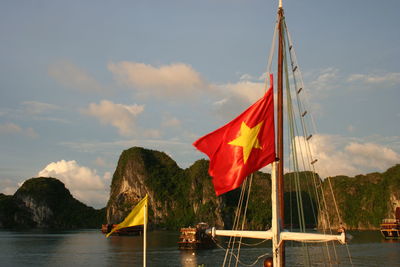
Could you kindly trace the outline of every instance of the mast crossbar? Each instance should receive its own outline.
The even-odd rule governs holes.
[[[339,235],[332,235],[313,233],[293,232],[285,231],[280,232],[280,240],[294,241],[303,242],[322,242],[337,241],[342,244],[346,244],[346,237],[344,231]],[[214,226],[213,228],[207,230],[207,233],[212,235],[213,237],[217,236],[236,237],[248,238],[259,239],[264,239],[269,240],[273,238],[273,233],[271,230],[265,231],[252,231],[230,230],[216,230]]]
[[[272,162],[271,179],[272,224],[271,229],[267,231],[221,230],[216,230],[215,227],[208,229],[206,233],[212,235],[213,237],[218,236],[224,236],[244,238],[262,239],[267,240],[272,240],[273,254],[273,266],[279,267],[284,266],[284,262],[281,259],[280,254],[282,253],[281,248],[282,241],[295,241],[308,243],[311,242],[321,242],[338,241],[344,245],[346,242],[346,236],[344,231],[339,235],[332,235],[315,233],[295,232],[290,232],[283,229],[280,224],[280,214],[281,212],[279,203],[277,178],[276,171],[276,162]]]

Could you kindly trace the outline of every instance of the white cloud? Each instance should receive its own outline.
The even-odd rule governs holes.
[[[243,111],[252,104],[262,97],[265,92],[265,84],[260,82],[255,82],[244,80],[251,77],[248,75],[244,75],[242,80],[236,83],[230,83],[218,85],[213,85],[209,86],[212,87],[214,92],[217,92],[216,96],[221,98],[213,103],[214,112],[216,115],[218,117],[224,121],[228,121],[232,119]]]
[[[239,79],[242,81],[243,80],[247,81],[256,79],[251,75],[246,73],[247,74],[242,74]]]
[[[9,135],[18,134],[32,138],[37,138],[38,136],[38,134],[31,128],[23,128],[20,126],[16,124],[12,123],[3,123],[5,124],[0,124],[0,134]]]
[[[222,106],[229,102],[228,98],[224,98],[222,99],[217,101],[212,104],[216,106]]]
[[[344,175],[353,175],[357,174],[362,173],[362,170],[356,167],[349,159],[347,154],[343,150],[343,142],[347,142],[339,136],[327,135],[314,135],[311,140],[310,145],[312,156],[311,161],[316,159],[319,161],[315,164],[318,173],[323,177],[343,174]],[[302,149],[303,153],[308,150]]]
[[[91,76],[84,70],[72,63],[67,61],[61,61],[51,65],[48,70],[49,75],[64,86],[73,88],[80,91],[85,92],[103,92],[106,90],[96,79]]]
[[[340,175],[355,175],[375,171],[384,171],[388,168],[400,162],[400,154],[385,146],[369,142],[361,142],[360,140],[356,142],[350,138],[334,135],[314,135],[310,141],[310,148],[312,156],[310,160],[318,159],[318,162],[315,164],[316,170],[322,177]],[[298,153],[302,153],[306,155],[307,148],[304,142],[304,138],[296,137]]]
[[[241,99],[242,99],[251,104],[255,102],[260,98],[262,97],[265,92],[264,84],[259,82],[243,81],[241,81],[237,83],[230,83],[219,86],[219,90],[223,92],[224,92],[225,95],[229,95],[233,94]]]
[[[389,167],[398,163],[400,163],[400,154],[399,154],[390,148],[376,144],[372,143],[357,143],[353,142],[345,147],[345,151],[349,153],[348,154],[352,161],[355,165],[368,167],[377,169],[382,171]]]
[[[312,97],[325,97],[334,90],[339,89],[343,90],[352,89],[379,88],[393,87],[394,86],[400,85],[400,72],[389,72],[361,74],[353,74],[347,75],[342,73],[339,69],[331,67],[305,74],[305,78],[310,81],[306,85],[307,89],[313,92]]]
[[[263,77],[264,82],[261,82],[252,76],[248,74],[243,74],[238,82],[234,83],[218,84],[220,85],[212,84],[209,86],[214,93],[213,96],[220,98],[213,102],[214,113],[220,118],[225,121],[231,120],[232,119],[261,98],[269,87],[269,77],[268,80],[268,84],[265,83],[265,77]],[[257,80],[255,81],[250,81],[250,79]]]
[[[338,87],[338,83],[340,80],[339,74],[339,70],[335,68],[328,68],[320,70],[319,71],[312,75],[313,76],[314,76],[308,86],[310,90],[314,92],[320,94],[317,96],[324,96],[326,93],[328,91]]]
[[[97,104],[92,102],[87,109],[82,110],[83,113],[97,118],[101,123],[106,124],[112,125],[118,129],[120,135],[127,136],[131,136],[136,134],[136,117],[145,110],[143,105],[130,105],[116,104],[110,101],[104,100]]]
[[[110,63],[107,68],[112,72],[116,81],[120,83],[134,88],[140,96],[161,97],[188,97],[194,92],[199,90],[207,86],[198,72],[188,65],[183,63],[175,63],[158,67],[146,64],[134,62],[123,61],[118,63]]]
[[[217,118],[218,118],[223,121],[227,122],[231,120],[237,116],[242,112],[248,107],[251,105],[248,100],[236,95],[237,94],[232,94],[229,96],[227,96],[222,99],[217,101],[213,103],[213,112]]]
[[[98,207],[104,207],[108,198],[108,189],[106,191],[105,180],[109,181],[109,173],[105,173],[105,177],[101,178],[96,172],[96,171],[84,166],[80,166],[75,160],[68,161],[63,160],[55,162],[49,163],[45,168],[38,173],[38,177],[50,177],[57,178],[65,184],[66,188],[70,190],[71,194],[77,199],[88,205]]]
[[[399,85],[400,83],[400,73],[383,73],[381,74],[354,74],[349,76],[347,80],[349,82],[360,82],[367,85],[371,85],[376,86],[376,85],[383,86],[392,86]]]
[[[0,179],[0,193],[2,193],[6,195],[13,195],[17,189],[18,188],[18,184],[14,181],[10,179]]]
[[[138,96],[147,97],[154,97],[172,100],[187,98],[193,99],[194,94],[200,97],[205,97],[215,102],[223,98],[223,102],[219,101],[219,105],[215,105],[217,115],[223,118],[231,117],[233,109],[237,112],[247,107],[259,99],[265,91],[265,84],[249,74],[242,74],[238,83],[215,84],[209,83],[204,80],[198,72],[189,65],[182,63],[175,63],[168,65],[154,66],[146,64],[134,62],[123,61],[116,63],[109,63],[108,68],[113,74],[116,81],[135,90]]]

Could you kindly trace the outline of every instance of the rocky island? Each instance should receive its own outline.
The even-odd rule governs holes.
[[[39,177],[26,180],[20,188],[11,196],[0,194],[0,227],[5,228],[40,228],[63,229],[90,228],[99,228],[104,221],[105,209],[97,210],[87,206],[74,198],[62,182],[54,178],[49,178]]]
[[[156,227],[175,229],[182,226],[193,225],[197,222],[204,221],[221,228],[229,228],[232,224],[233,216],[239,195],[239,191],[235,190],[216,198],[208,170],[208,160],[199,160],[187,169],[182,169],[165,153],[138,147],[134,147],[122,152],[112,181],[110,196],[106,210],[108,223],[116,223],[126,216],[134,204],[147,193],[149,197],[149,222]],[[338,228],[342,226],[348,229],[378,229],[382,218],[394,218],[396,206],[400,206],[400,164],[390,167],[385,173],[372,173],[353,177],[343,176],[330,177],[320,181],[324,189],[331,225]],[[247,216],[248,220],[246,224],[249,229],[268,229],[271,218],[270,197],[270,175],[262,172],[256,172],[253,179],[252,194],[249,203]],[[315,197],[308,189],[313,181],[308,181],[306,173],[300,173],[301,185],[301,191],[307,225],[315,227],[311,208],[315,203]],[[290,196],[293,192],[289,185],[294,175],[288,172],[285,176],[285,202],[287,206],[292,198],[292,206],[297,204],[295,198]],[[329,182],[333,189],[341,218],[337,217],[330,189]],[[316,215],[320,226],[326,222],[322,221],[322,216]],[[293,213],[292,223],[296,224],[298,217]]]
[[[208,171],[208,161],[203,159],[195,162],[189,168],[183,169],[170,157],[166,153],[139,147],[133,147],[122,152],[112,179],[109,198],[106,208],[96,210],[74,199],[63,183],[54,178],[34,178],[27,180],[12,197],[0,193],[0,227],[5,228],[23,227],[28,228],[100,228],[102,223],[112,224],[121,222],[138,202],[147,194],[149,195],[149,223],[151,228],[168,229],[175,229],[195,224],[202,221],[219,228],[229,229],[232,225],[235,210],[240,192],[238,188],[217,198]],[[309,190],[312,182],[306,172],[296,174],[301,178],[300,191],[303,202],[306,225],[314,227],[330,223],[333,228],[342,226],[348,229],[378,229],[382,218],[394,218],[396,206],[400,206],[400,163],[381,173],[372,173],[353,177],[341,176],[330,177],[322,180],[318,178],[324,189],[327,206],[327,213],[331,214],[329,223],[320,214],[314,214],[311,208],[316,206],[316,196]],[[269,173],[255,172],[253,179],[252,191],[248,206],[246,228],[257,230],[264,230],[270,228],[271,214],[271,182]],[[289,205],[297,206],[295,193],[291,186],[294,174],[288,172],[285,176],[285,213],[290,210]],[[341,218],[335,217],[336,209],[329,187],[333,189]],[[292,213],[291,221],[295,226],[298,221],[297,214]],[[317,218],[317,226],[313,217]],[[286,213],[285,218],[291,218]]]

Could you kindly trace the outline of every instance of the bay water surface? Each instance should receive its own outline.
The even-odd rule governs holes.
[[[0,230],[0,266],[75,266],[143,266],[143,253],[142,248],[143,240],[141,236],[114,236],[107,238],[98,230],[51,231],[47,230],[18,231]],[[385,241],[378,231],[361,231],[359,232],[350,232],[354,239],[346,246],[337,245],[332,254],[339,254],[339,261],[332,266],[400,266],[400,241]],[[224,259],[225,251],[220,248],[197,251],[179,251],[177,244],[179,231],[152,231],[148,233],[147,266],[172,266],[194,267],[203,266],[222,266]],[[271,242],[269,241],[257,246],[251,247],[242,245],[240,256],[241,263],[252,264],[260,255],[271,254]],[[304,266],[304,249],[302,245],[288,243],[286,251],[287,258],[286,266]],[[318,260],[324,253],[319,245],[308,244],[308,249],[311,259],[316,262],[311,266],[325,266],[322,260]],[[262,266],[264,256],[253,266]],[[245,240],[246,243],[257,243],[260,241]],[[351,263],[347,256],[347,249],[351,255]],[[220,240],[222,245],[226,246],[224,240]]]

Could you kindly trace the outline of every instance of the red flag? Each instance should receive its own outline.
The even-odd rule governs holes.
[[[241,185],[246,176],[269,164],[275,160],[274,110],[273,97],[273,78],[270,74],[270,86],[265,95],[236,118],[224,126],[204,136],[193,143],[196,148],[206,154],[210,159],[209,173],[213,178],[214,187],[217,195],[220,195],[236,188]]]

